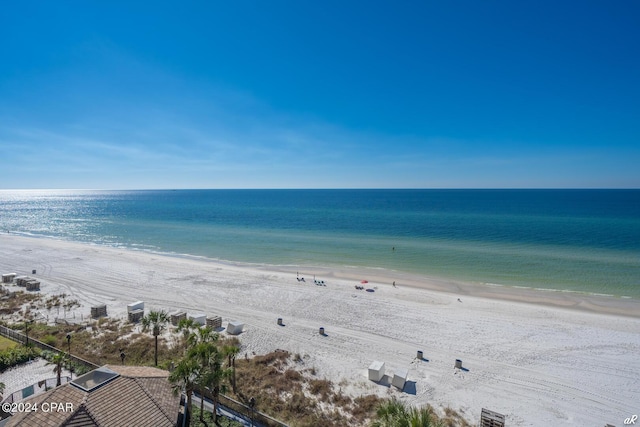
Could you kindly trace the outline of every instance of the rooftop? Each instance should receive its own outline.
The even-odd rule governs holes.
[[[6,426],[45,427],[68,426],[72,427],[107,426],[124,426],[128,425],[158,427],[174,427],[178,419],[180,397],[174,395],[170,384],[167,379],[169,372],[150,367],[119,366],[107,365],[82,376],[70,383],[58,387],[45,393],[24,401],[39,404],[65,404],[64,408],[54,411],[41,411],[15,414],[8,422]]]

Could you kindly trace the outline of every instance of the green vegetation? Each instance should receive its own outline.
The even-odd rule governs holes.
[[[247,405],[254,396],[257,410],[273,416],[294,427],[310,427],[322,425],[327,427],[364,426],[375,414],[376,408],[384,401],[380,397],[370,395],[353,398],[347,395],[330,381],[323,378],[317,378],[315,369],[306,365],[305,358],[299,355],[293,356],[288,352],[280,350],[263,355],[236,360],[238,389],[235,397]]]
[[[134,333],[134,325],[107,318],[102,318],[89,325],[56,325],[52,326],[36,322],[29,325],[29,337],[37,339],[61,350],[67,351],[70,343],[71,354],[99,365],[110,364],[121,364],[120,349],[124,352],[126,357],[125,363],[129,365],[152,365],[154,361],[155,337],[144,334]],[[170,347],[164,338],[158,337],[158,362],[160,367],[167,368],[172,360],[179,358],[182,353],[181,349]],[[17,323],[10,327],[24,333],[24,323]],[[69,343],[66,338],[67,334],[72,335]]]
[[[372,422],[371,427],[471,427],[471,425],[456,412],[448,408],[445,411],[445,417],[441,418],[436,415],[432,407],[428,405],[420,408],[410,407],[394,398],[379,406],[376,412],[376,419]]]
[[[244,424],[222,417],[218,417],[216,422],[212,413],[206,412],[203,417],[204,421],[204,424],[201,420],[193,418],[189,425],[192,427],[208,427],[212,426],[227,427],[242,427]],[[197,412],[197,407],[192,407],[192,412]]]
[[[18,344],[15,342],[7,338],[0,336],[0,352],[16,347]]]
[[[68,350],[69,345],[72,354],[99,365],[123,363],[119,355],[124,352],[126,365],[156,365],[165,369],[174,366],[169,378],[176,393],[185,392],[188,406],[192,406],[192,396],[195,389],[205,390],[217,407],[220,394],[224,393],[248,406],[253,406],[257,411],[272,415],[293,427],[334,427],[351,426],[466,427],[471,426],[455,411],[447,407],[444,417],[437,417],[431,407],[419,408],[405,407],[397,401],[385,399],[372,395],[352,397],[326,378],[321,378],[313,365],[309,364],[307,355],[292,354],[282,350],[249,358],[247,354],[237,359],[241,346],[237,338],[222,338],[209,328],[200,326],[188,320],[181,322],[170,345],[162,335],[162,330],[166,328],[168,317],[165,312],[152,312],[143,320],[142,331],[151,331],[151,335],[134,332],[135,325],[108,318],[102,318],[87,325],[50,325],[34,322],[29,325],[29,337],[39,340],[59,349]],[[79,375],[87,371],[86,367],[71,363],[67,355],[17,345],[9,340],[0,337],[0,371],[42,355],[54,366],[53,371],[59,376],[64,367]],[[191,420],[191,426],[214,425],[216,416],[207,412],[202,405]],[[217,425],[228,426],[238,425],[220,417]],[[14,329],[24,332],[24,321],[13,325]],[[49,302],[54,306],[60,301],[55,299]]]
[[[30,311],[31,308],[36,308],[36,303],[42,299],[41,295],[37,293],[29,293],[22,291],[16,291],[8,294],[8,299],[3,301],[0,307],[0,315],[14,314],[22,310],[23,305],[29,305],[24,309],[25,317],[27,318],[31,318]]]
[[[78,376],[88,372],[90,369],[83,364],[74,363],[69,358],[67,353],[58,353],[50,351],[44,350],[40,352],[40,356],[47,361],[52,365],[55,365],[53,371],[54,373],[58,373],[59,366],[60,367],[67,370]]]
[[[10,348],[0,352],[0,372],[38,357],[40,353],[38,349],[32,347],[26,346],[15,346],[17,347]]]
[[[145,332],[151,329],[155,340],[155,347],[154,360],[155,366],[158,366],[158,337],[165,328],[169,321],[169,317],[167,313],[163,310],[159,311],[155,311],[151,310],[142,320],[143,331]]]
[[[64,364],[68,362],[67,354],[63,353],[58,353],[53,355],[51,363],[55,365],[53,372],[57,374],[57,379],[56,386],[61,386],[61,377],[62,371]]]
[[[192,393],[196,387],[202,390],[208,390],[212,393],[214,409],[212,413],[213,421],[216,422],[216,410],[220,393],[225,391],[225,384],[232,376],[232,369],[230,365],[223,366],[225,357],[230,356],[224,352],[236,347],[228,344],[223,346],[219,341],[219,335],[208,327],[199,327],[194,330],[193,325],[185,322],[180,325],[180,330],[188,329],[189,333],[183,335],[186,350],[183,357],[179,360],[168,380],[174,384],[174,393],[184,389],[187,396],[187,404],[191,406]],[[204,422],[204,400],[201,400],[199,419]]]
[[[431,407],[415,408],[406,406],[401,402],[396,399],[393,399],[380,406],[376,412],[376,420],[370,425],[373,427],[444,427],[444,423],[436,418]]]

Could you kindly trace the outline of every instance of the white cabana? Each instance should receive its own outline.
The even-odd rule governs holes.
[[[193,320],[193,322],[203,326],[206,324],[206,314],[202,313],[189,313],[187,317],[188,319]]]
[[[139,310],[143,310],[144,312],[144,301],[136,301],[138,302],[131,303],[127,305],[127,311],[130,312],[131,312]]]
[[[402,391],[405,385],[408,375],[408,370],[406,369],[398,369],[394,374],[392,381],[392,385],[396,387],[400,390]]]
[[[368,367],[368,374],[369,380],[373,381],[378,382],[382,380],[385,374],[385,363],[380,361],[375,361]]]
[[[243,332],[244,324],[238,321],[229,321],[227,327],[227,333],[231,334],[232,335],[237,335]]]

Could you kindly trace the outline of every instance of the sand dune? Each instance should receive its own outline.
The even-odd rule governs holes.
[[[625,418],[640,412],[640,301],[453,283],[375,270],[332,270],[294,266],[271,267],[239,265],[185,257],[173,257],[121,249],[2,234],[0,238],[0,271],[28,274],[35,268],[45,294],[67,293],[84,305],[73,313],[87,317],[92,304],[107,303],[110,317],[125,316],[127,303],[144,299],[146,307],[221,315],[225,321],[238,319],[247,324],[241,337],[243,354],[260,354],[279,348],[307,356],[306,363],[316,368],[318,375],[339,382],[347,380],[346,390],[353,394],[370,393],[393,395],[413,404],[430,403],[437,407],[450,407],[460,410],[470,421],[477,422],[482,406],[507,415],[508,426],[621,425]],[[410,370],[405,392],[367,380],[367,368],[374,359],[386,362],[388,374],[401,367]],[[365,277],[375,293],[353,288]],[[326,286],[314,286],[312,274],[325,281]],[[454,369],[454,359],[462,359],[464,370]],[[306,283],[296,281],[296,270],[305,275]],[[417,361],[416,350],[422,350],[426,360]],[[282,317],[286,326],[277,326],[276,318]],[[326,336],[318,334],[318,327],[325,326]],[[393,278],[399,287],[390,286]]]

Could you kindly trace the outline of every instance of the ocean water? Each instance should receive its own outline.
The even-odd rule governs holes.
[[[296,266],[371,267],[471,282],[561,290],[640,298],[640,190],[250,190],[30,191],[0,190],[0,231],[174,254],[184,254],[238,262]]]

